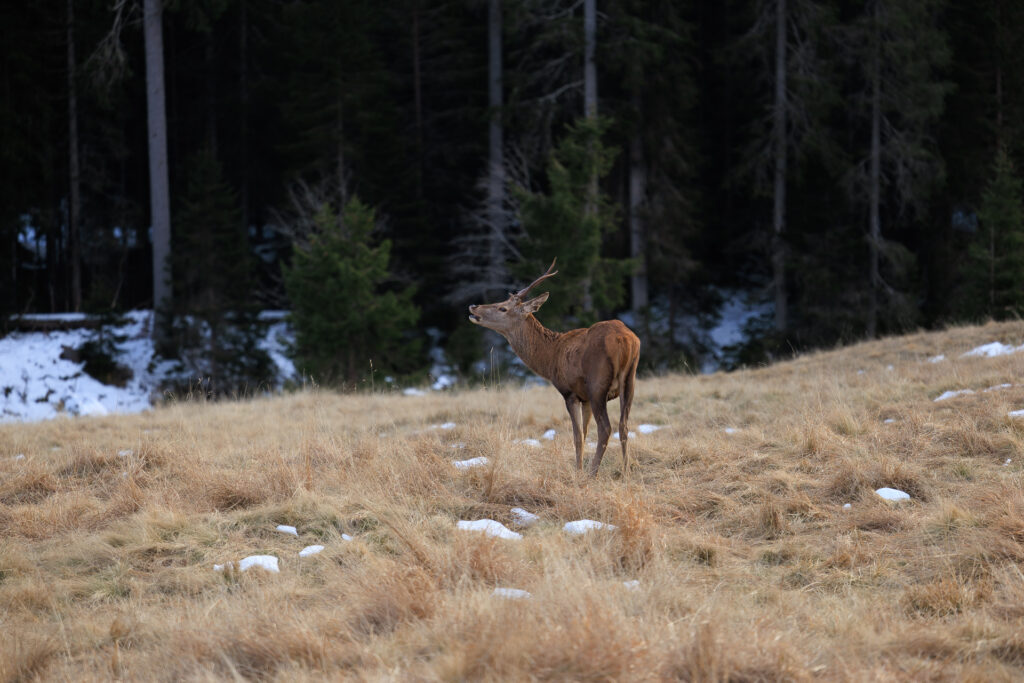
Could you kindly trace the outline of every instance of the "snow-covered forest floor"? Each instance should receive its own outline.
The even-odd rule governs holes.
[[[632,418],[633,473],[623,478],[617,444],[610,449],[596,480],[576,474],[563,401],[551,387],[500,387],[417,396],[307,392],[231,403],[179,402],[139,414],[0,425],[0,680],[111,680],[348,677],[367,680],[790,680],[1019,680],[1024,674],[1024,418],[1024,324],[1017,322],[892,338],[735,373],[641,379]],[[887,487],[910,497],[890,502],[875,491]]]

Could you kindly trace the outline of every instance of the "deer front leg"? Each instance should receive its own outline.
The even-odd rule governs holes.
[[[565,404],[571,420],[572,426],[576,457],[576,466],[578,471],[583,469],[582,459],[583,451],[583,437],[581,434],[580,419],[578,414],[580,401],[572,392],[564,395]]]
[[[606,400],[595,400],[591,402],[591,407],[598,429],[598,439],[596,452],[590,467],[590,476],[596,476],[610,436],[610,421],[607,412]]]

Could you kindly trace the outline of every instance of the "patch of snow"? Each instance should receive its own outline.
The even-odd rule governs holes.
[[[450,430],[456,428],[456,423],[452,422],[447,422],[440,424],[435,424],[430,426],[430,429]]]
[[[135,310],[124,313],[119,324],[104,326],[103,333],[116,341],[116,353],[113,360],[132,372],[124,387],[105,385],[84,372],[84,363],[69,360],[65,349],[78,349],[96,337],[96,331],[82,328],[41,332],[15,332],[0,339],[0,413],[0,422],[48,420],[61,416],[99,416],[115,413],[138,413],[152,408],[152,397],[159,397],[160,388],[171,379],[184,379],[180,362],[156,358],[150,333],[153,315],[150,310]],[[282,353],[277,359],[274,352],[285,349],[283,344],[274,345],[273,340],[284,335],[285,321],[271,325],[267,338],[259,343],[273,357],[279,368],[290,363]],[[75,320],[78,314],[56,314],[55,319]]]
[[[1017,418],[1024,417],[1024,409],[1021,410],[1009,411],[1009,416],[1012,417]]]
[[[852,507],[853,506],[849,503],[846,503],[841,507],[845,510],[850,510]]]
[[[525,599],[532,598],[532,594],[524,590],[512,588],[505,588],[499,587],[494,589],[492,595],[499,597],[510,599]]]
[[[426,394],[426,392],[420,389],[412,387],[410,387],[403,390],[402,394],[406,396],[422,396]]]
[[[857,371],[858,376],[859,375],[864,375],[866,371],[862,369],[861,369]]]
[[[259,315],[259,320],[264,321],[278,320],[269,326],[264,337],[259,340],[257,346],[268,355],[276,368],[276,383],[279,387],[288,381],[296,381],[298,377],[294,362],[289,358],[288,353],[295,343],[295,337],[294,330],[286,319],[287,311],[262,311]],[[282,317],[274,317],[281,313]]]
[[[516,524],[522,527],[528,527],[534,525],[540,520],[539,516],[519,507],[517,507],[510,510]]]
[[[893,418],[887,418],[882,422],[885,424],[891,424],[896,422],[897,421]]]
[[[595,441],[588,441],[586,445],[590,448],[595,448],[597,444],[597,442]]]
[[[940,354],[935,356],[934,356],[927,359],[927,362],[932,363],[937,363],[941,362],[945,360],[944,354]]]
[[[633,579],[635,580],[629,580],[623,581],[623,586],[629,590],[637,590],[640,588],[640,584],[639,580]]]
[[[1005,383],[1003,384],[995,385],[988,388],[983,391],[988,392],[1002,390],[1002,389],[1011,388],[1013,385],[1009,383]]]
[[[466,444],[462,442],[457,442],[450,444],[450,448],[458,450],[461,450],[466,448]]]
[[[278,565],[278,558],[270,555],[255,555],[244,558],[237,563],[237,569],[243,572],[253,567],[257,567],[268,571],[277,573],[280,571]],[[227,565],[214,565],[214,571],[222,571],[228,566],[235,563],[227,563]]]
[[[27,457],[23,454],[18,454],[12,458],[16,461],[23,460]]]
[[[306,557],[311,556],[317,554],[321,552],[326,548],[322,545],[310,545],[302,549],[299,553],[299,557]]]
[[[979,346],[962,354],[961,357],[994,357],[1012,354],[1024,350],[1024,345],[1015,347],[997,342],[991,342],[991,343]]]
[[[733,434],[739,431],[735,428],[731,427],[725,427],[723,431],[727,434]]]
[[[890,365],[887,365],[886,370],[891,372],[892,371],[894,370],[894,366],[892,364],[888,364]]]
[[[901,501],[910,499],[910,495],[903,491],[887,487],[876,489],[875,493],[886,500],[893,501]]]
[[[280,532],[293,535],[298,537],[298,533],[296,527],[282,524],[277,526],[276,530]]]
[[[556,430],[552,429],[548,429],[543,434],[542,438],[549,440],[554,440],[556,434]]]
[[[963,390],[947,391],[942,394],[933,400],[934,402],[938,402],[964,395],[967,395],[975,393],[972,389],[964,389]]]
[[[563,531],[570,534],[577,535],[581,535],[593,530],[607,529],[612,531],[617,526],[587,519],[568,522],[563,527]]]
[[[1008,466],[1011,464],[1012,460],[1013,459],[1007,458],[1005,462],[1004,461],[1004,466]]]
[[[354,537],[346,533],[342,533],[341,536],[344,541],[350,542],[354,540]]]
[[[647,434],[652,433],[662,428],[662,425],[648,424],[640,424],[637,428],[639,432],[643,434]]]
[[[489,462],[488,458],[484,456],[481,456],[465,460],[455,461],[452,464],[458,469],[466,469],[485,465]]]
[[[536,439],[530,438],[516,440],[512,443],[522,444],[534,447],[540,447],[541,445],[540,441]]]
[[[757,318],[772,315],[775,307],[770,303],[754,303],[746,292],[738,291],[723,291],[724,300],[717,313],[718,322],[708,331],[710,352],[702,364],[701,371],[706,374],[713,372],[721,367],[727,359],[727,347],[739,345],[747,340],[745,329],[748,323]]]
[[[134,454],[132,449],[122,449],[124,450],[121,450],[116,454],[120,457],[130,457]]]
[[[522,538],[521,534],[514,532],[495,520],[486,519],[471,521],[458,521],[457,528],[464,530],[475,531],[479,531],[489,535],[505,539],[518,540]]]
[[[612,438],[616,439],[620,439],[619,433],[617,430],[615,433],[614,431]],[[636,432],[629,431],[628,434],[628,438],[631,438],[636,436]]]

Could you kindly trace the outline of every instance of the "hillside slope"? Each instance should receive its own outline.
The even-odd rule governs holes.
[[[0,425],[0,678],[177,680],[263,677],[316,680],[326,675],[364,679],[737,680],[1019,680],[1024,674],[1024,495],[1022,484],[1024,421],[1009,414],[1024,407],[1024,353],[961,357],[965,352],[995,341],[1011,350],[1024,344],[1024,323],[1012,323],[905,336],[811,355],[767,368],[722,374],[641,379],[633,409],[633,423],[661,426],[629,441],[637,463],[627,479],[615,445],[594,481],[573,472],[568,419],[554,389],[512,387],[419,397],[304,393],[243,403],[181,403],[139,415]],[[494,520],[523,535],[515,540],[457,528],[457,521]],[[276,556],[280,572],[240,571],[230,564],[250,555]],[[562,529],[566,522],[589,519],[616,526],[573,537]],[[909,492],[909,502],[886,503],[873,492],[881,486]],[[536,525],[520,527],[514,507],[539,516]],[[457,468],[452,461],[487,457],[483,466]],[[320,553],[299,557],[300,549],[323,545]],[[937,401],[946,391],[974,390]]]

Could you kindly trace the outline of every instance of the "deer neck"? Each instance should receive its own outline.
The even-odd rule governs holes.
[[[532,371],[548,380],[554,375],[555,361],[555,343],[560,334],[545,327],[531,314],[524,319],[523,324],[509,333],[506,337],[515,353]]]

